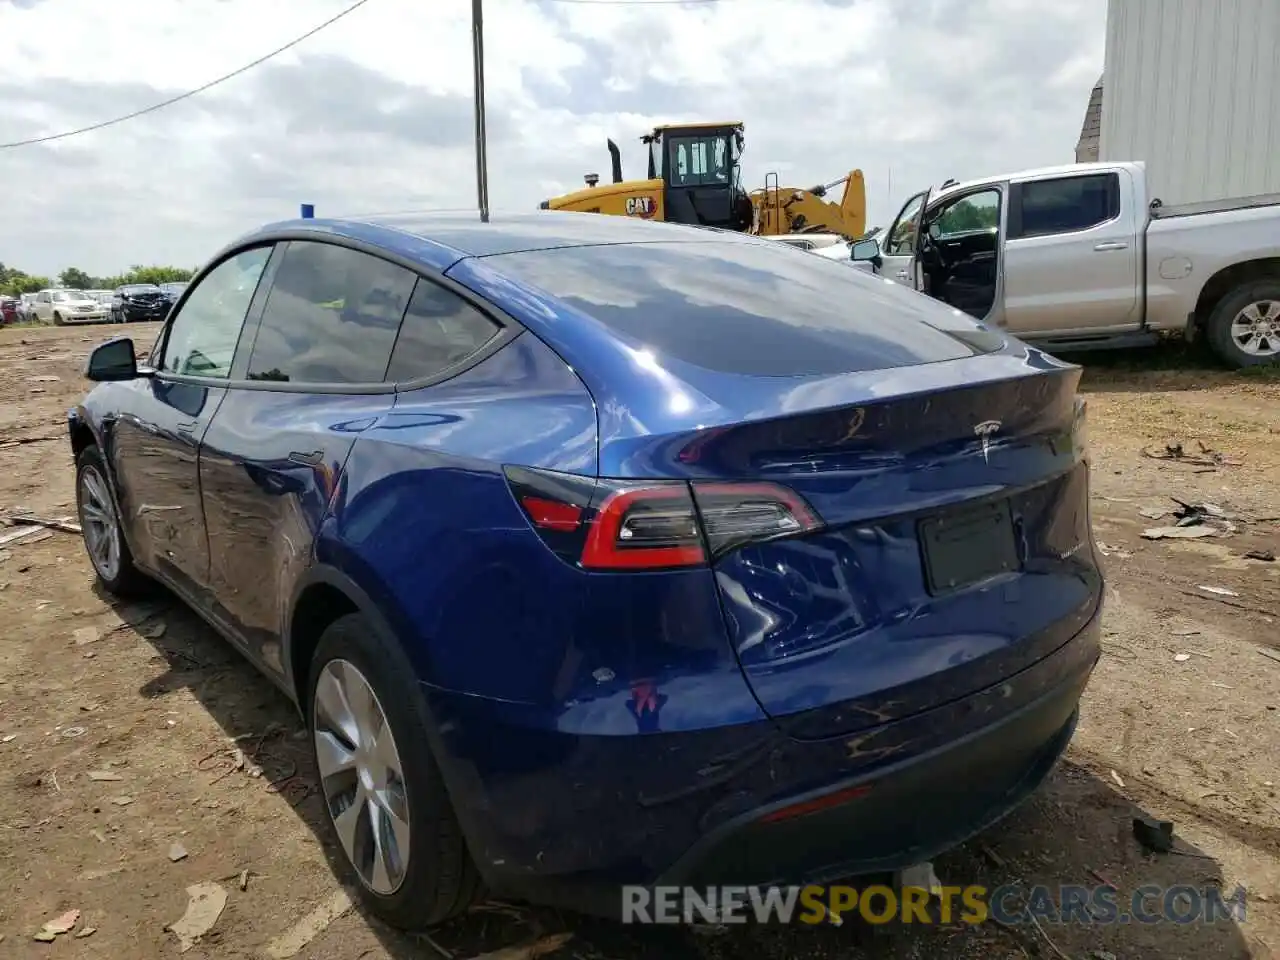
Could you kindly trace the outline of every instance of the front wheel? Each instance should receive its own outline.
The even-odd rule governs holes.
[[[1264,279],[1243,284],[1224,297],[1213,310],[1207,322],[1208,339],[1215,352],[1227,363],[1236,368],[1280,363],[1280,279]]]
[[[323,632],[311,665],[308,712],[315,764],[332,834],[358,884],[360,897],[371,912],[394,927],[410,930],[434,926],[465,911],[479,895],[479,880],[439,770],[424,734],[427,720],[418,685],[408,670],[396,668],[402,657],[362,614],[350,614],[335,621]]]
[[[64,322],[62,317],[60,313],[56,312],[53,315],[53,324],[57,326],[61,326]]]
[[[91,446],[81,452],[77,459],[77,505],[83,541],[97,578],[108,591],[120,597],[134,596],[144,593],[151,582],[136,567],[119,522],[119,515],[109,484],[103,460],[97,447]]]

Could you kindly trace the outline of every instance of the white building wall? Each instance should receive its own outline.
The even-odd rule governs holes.
[[[1145,160],[1152,195],[1170,205],[1280,192],[1280,0],[1109,0],[1099,160],[1110,161]]]

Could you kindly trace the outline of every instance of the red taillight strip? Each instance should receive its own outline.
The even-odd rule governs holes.
[[[814,799],[782,807],[759,818],[760,823],[775,823],[793,819],[840,806],[846,803],[866,796],[873,788],[869,785],[861,785],[837,791]]]
[[[641,500],[668,500],[688,508],[692,518],[693,506],[686,487],[682,484],[678,486],[650,487],[617,491],[608,497],[601,506],[588,534],[582,553],[581,564],[584,568],[613,569],[657,568],[690,566],[705,563],[706,555],[701,543],[667,547],[618,548],[617,543],[622,523],[629,508]]]

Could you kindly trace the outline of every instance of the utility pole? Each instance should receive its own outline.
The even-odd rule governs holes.
[[[487,165],[487,150],[485,116],[484,65],[482,0],[472,0],[472,23],[476,159],[478,200],[481,221],[487,223],[489,219],[489,207]]]

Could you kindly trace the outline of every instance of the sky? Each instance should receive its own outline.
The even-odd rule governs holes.
[[[907,196],[931,184],[1072,161],[1087,101],[1103,64],[1106,0],[720,0],[699,3],[485,0],[486,91],[490,204],[494,210],[533,210],[542,199],[579,188],[587,171],[609,177],[606,137],[620,143],[626,175],[644,177],[642,133],[661,122],[740,120],[745,123],[744,184],[754,190],[774,170],[784,186],[808,187],[860,168],[866,177],[869,226],[887,224]],[[0,263],[51,276],[68,266],[106,276],[140,263],[196,266],[238,235],[263,223],[296,216],[300,202],[315,203],[319,217],[476,207],[469,0],[372,0],[293,49],[202,94],[129,122],[47,144],[0,150]],[[53,134],[122,115],[207,83],[283,45],[349,5],[352,0],[126,0],[0,0],[0,143]]]

